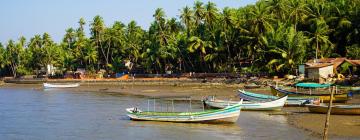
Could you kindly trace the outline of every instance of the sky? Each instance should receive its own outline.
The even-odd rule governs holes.
[[[192,7],[195,2],[191,0],[112,0],[0,0],[0,42],[6,44],[9,39],[17,40],[21,36],[25,36],[28,40],[36,34],[42,34],[47,31],[55,42],[61,42],[67,28],[73,27],[74,29],[78,28],[78,22],[81,17],[83,17],[87,23],[85,30],[88,35],[89,33],[89,24],[92,20],[94,16],[98,15],[102,16],[107,26],[112,25],[116,21],[120,21],[126,24],[133,20],[135,20],[143,29],[147,29],[153,20],[153,15],[156,8],[163,8],[168,18],[175,17],[179,19],[180,9],[186,6]],[[218,8],[231,7],[237,8],[245,6],[249,4],[253,4],[258,0],[210,0],[216,4]],[[209,0],[199,0],[205,3]]]

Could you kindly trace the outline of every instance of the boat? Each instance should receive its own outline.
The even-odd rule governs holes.
[[[341,90],[348,91],[352,91],[357,92],[355,91],[360,91],[360,86],[339,86],[338,88]]]
[[[212,122],[222,122],[233,123],[237,121],[240,114],[241,109],[243,100],[240,100],[238,103],[228,107],[221,109],[206,110],[198,112],[163,112],[147,111],[143,111],[137,108],[128,108],[126,109],[127,113],[127,115],[131,120],[150,121],[176,122],[191,122],[195,123],[195,122],[199,123]]]
[[[261,111],[269,110],[267,111],[281,110],[283,107],[287,99],[287,96],[285,96],[269,101],[244,101],[240,108],[243,110],[263,110]],[[210,107],[215,108],[225,108],[229,106],[234,105],[238,103],[238,101],[230,101],[215,99],[215,97],[214,96],[210,96],[203,100],[204,104]]]
[[[331,108],[331,114],[342,115],[360,115],[360,105],[333,105]],[[323,103],[322,103],[318,105],[314,104],[311,104],[307,105],[308,108],[310,112],[315,113],[319,113],[326,114],[328,110],[328,105]]]
[[[245,100],[252,101],[267,101],[274,100],[280,98],[277,96],[268,95],[262,94],[254,93],[242,90],[238,90],[239,94],[238,95],[239,97]],[[316,98],[312,98],[294,97],[288,97],[286,101],[285,102],[285,106],[304,106],[304,105],[309,103],[313,101]]]
[[[353,88],[352,86],[350,90],[353,91],[360,91],[360,86],[353,86]]]
[[[243,86],[245,87],[243,88],[247,89],[251,89],[260,88],[261,86],[262,85],[258,85],[254,83],[249,84]]]
[[[71,88],[78,87],[81,85],[78,83],[64,84],[55,84],[51,83],[53,84],[47,83],[43,83],[44,88]]]
[[[310,93],[294,92],[281,89],[274,86],[270,86],[272,94],[275,96],[282,96],[289,95],[291,97],[295,97],[312,98],[317,98],[321,100],[319,101],[325,102],[329,102],[330,100],[330,93]],[[333,95],[333,102],[346,102],[348,99],[348,94],[344,93],[337,93]]]

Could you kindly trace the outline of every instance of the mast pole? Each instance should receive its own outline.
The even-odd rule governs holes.
[[[327,114],[325,124],[323,135],[323,140],[327,140],[328,138],[328,130],[330,122],[330,118],[332,106],[333,95],[336,90],[336,87],[331,88],[333,89],[330,96],[330,100],[329,102]]]

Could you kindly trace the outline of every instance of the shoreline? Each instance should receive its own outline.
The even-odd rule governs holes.
[[[204,96],[214,95],[221,99],[231,99],[238,98],[236,91],[239,89],[243,89],[244,84],[235,84],[213,83],[171,83],[163,84],[163,82],[90,82],[81,82],[81,86],[77,88],[61,89],[76,92],[101,92],[109,94],[113,94],[137,96],[142,96],[151,98],[172,97],[191,97],[192,100],[201,100]],[[305,130],[315,137],[321,137],[326,114],[315,114],[309,113],[306,107],[284,107],[283,112],[291,115],[285,115],[288,121],[288,124],[294,127]],[[360,133],[356,131],[360,129],[360,117],[356,116],[333,115],[331,116],[329,133],[330,138],[347,138],[360,137]],[[42,84],[20,84],[6,83],[0,86],[0,88],[17,88],[26,89],[43,90]],[[270,91],[268,87],[264,87],[259,89],[249,89],[247,90],[265,94],[270,94]],[[360,103],[360,97],[350,101],[353,103]],[[269,115],[271,115],[270,111]]]

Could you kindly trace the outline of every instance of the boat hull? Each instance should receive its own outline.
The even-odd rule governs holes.
[[[244,91],[239,90],[239,97],[245,100],[252,101],[265,101],[274,100],[279,98],[278,96],[274,96],[270,95],[260,94]],[[308,98],[294,97],[288,97],[285,103],[285,106],[302,106],[308,103],[312,100],[313,100],[312,98]]]
[[[152,116],[141,116],[128,114],[127,116],[130,117],[131,120],[142,121],[153,121],[170,122],[189,123],[199,123],[214,122],[212,123],[221,122],[234,123],[238,120],[240,112],[241,111],[237,111],[230,114],[214,116],[210,117],[194,118],[196,117],[176,117],[174,116],[170,117]]]
[[[352,105],[344,105],[342,106],[336,105],[331,108],[331,114],[340,115],[360,115],[360,106],[358,105],[355,107],[350,106]],[[308,108],[310,112],[315,113],[319,113],[326,114],[328,110],[328,106],[324,105],[308,105]]]
[[[73,88],[81,86],[80,85],[79,83],[71,84],[55,84],[43,83],[44,88]]]
[[[237,103],[239,104],[222,109],[206,111],[198,112],[140,112],[134,111],[133,107],[127,109],[128,114],[127,115],[131,120],[144,121],[156,121],[169,122],[190,123],[210,123],[210,122],[214,123],[219,122],[234,123],[238,120],[241,110],[241,106],[239,105],[243,102],[241,101]]]
[[[285,97],[280,98],[270,101],[244,101],[240,108],[243,110],[251,110],[258,111],[256,110],[266,111],[270,111],[281,110],[283,107],[287,99],[287,96],[283,96]],[[219,100],[212,98],[208,98],[204,100],[204,102],[207,106],[215,108],[224,108],[233,105],[237,103],[236,101],[231,101]]]
[[[319,101],[325,102],[329,102],[330,100],[330,94],[308,94],[295,92],[291,92],[277,88],[273,86],[271,86],[271,91],[274,96],[281,96],[288,95],[292,97],[312,98],[317,98],[321,100]],[[342,102],[346,102],[348,99],[348,95],[346,94],[334,94],[333,97],[333,102],[338,102],[338,103]]]

